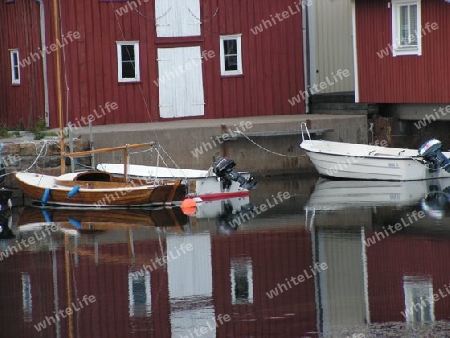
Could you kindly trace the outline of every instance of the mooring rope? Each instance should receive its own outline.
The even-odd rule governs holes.
[[[271,153],[278,156],[285,157],[296,158],[308,156],[306,154],[300,155],[288,155],[279,153],[264,147],[259,144],[255,141],[248,137],[244,132],[237,130],[233,132],[240,134],[256,146],[265,151],[269,153]]]

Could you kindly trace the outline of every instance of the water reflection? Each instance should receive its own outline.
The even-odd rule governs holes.
[[[13,216],[9,228],[15,237],[0,240],[5,255],[1,256],[0,279],[10,281],[0,288],[0,298],[9,306],[0,308],[0,323],[4,337],[348,337],[402,336],[407,337],[443,337],[449,335],[450,291],[446,258],[450,252],[447,180],[408,183],[323,181],[314,178],[261,181],[251,197],[200,205],[194,215],[186,216],[178,209],[88,211],[76,210],[25,208]],[[229,227],[233,219],[281,191],[289,191],[292,197],[255,217],[249,218],[236,228]],[[95,295],[96,302],[38,331],[34,326],[86,295]],[[414,212],[423,212],[424,216],[399,229],[388,228]],[[329,268],[306,275],[315,264],[324,262]],[[441,210],[440,218],[429,210]],[[7,250],[22,243],[20,250]]]
[[[450,179],[412,182],[384,182],[336,181],[320,178],[304,208],[306,225],[312,234],[314,261],[327,261],[330,268],[322,273],[316,283],[317,304],[320,310],[317,314],[317,331],[326,336],[344,336],[354,332],[367,336],[394,335],[409,337],[446,337],[450,329],[448,318],[450,304],[445,298],[449,293],[439,294],[449,276],[443,258],[449,245],[448,214]]]

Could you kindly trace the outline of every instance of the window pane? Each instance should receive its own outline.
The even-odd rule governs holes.
[[[126,61],[127,62],[122,62],[122,78],[135,78],[135,66],[134,62]]]
[[[134,53],[134,45],[123,45],[121,46],[122,56],[122,60],[125,61],[134,61],[135,58]]]
[[[14,52],[12,53],[13,61],[13,65],[16,66],[18,65],[18,53]]]
[[[18,67],[14,67],[14,78],[15,80],[19,80],[19,69]]]
[[[410,24],[410,44],[415,45],[417,44],[417,5],[411,5],[409,6],[410,18],[409,22]]]
[[[237,56],[225,56],[225,70],[228,71],[234,71],[238,70],[238,64]]]
[[[234,38],[233,40],[225,40],[223,41],[224,45],[224,49],[225,55],[233,54],[237,54],[237,42]]]
[[[409,42],[409,34],[408,13],[408,6],[401,6],[400,9],[400,45],[407,45]]]

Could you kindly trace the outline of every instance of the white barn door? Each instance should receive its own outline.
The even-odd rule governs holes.
[[[159,77],[158,81],[159,91],[159,105],[161,118],[170,118],[194,116],[200,116],[204,115],[204,95],[202,65],[201,50],[199,46],[193,47],[165,48],[158,48],[158,65]]]
[[[200,5],[200,0],[155,0],[155,12],[157,37],[174,37],[197,36],[201,36]]]

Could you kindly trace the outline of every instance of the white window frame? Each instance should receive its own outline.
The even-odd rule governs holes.
[[[421,0],[392,0],[392,34],[393,56],[410,55],[422,55],[421,30],[422,29],[421,22]],[[400,11],[402,6],[417,5],[417,26],[416,24],[417,45],[402,45],[401,40],[400,17]]]
[[[20,80],[20,67],[19,60],[20,62],[19,54],[19,50],[17,49],[10,49],[11,70],[11,80],[13,85],[20,85],[21,81]],[[15,54],[17,59],[17,63],[14,63],[14,56]],[[17,78],[15,75],[15,69],[17,69]]]
[[[237,35],[232,35],[220,36],[220,55],[221,71],[221,75],[224,76],[230,76],[241,75],[243,74],[242,63],[242,50],[241,46],[242,34],[235,34]],[[225,53],[223,45],[224,40],[236,40],[237,44],[237,70],[226,70],[225,67]]]
[[[116,42],[117,46],[117,53],[118,75],[118,81],[121,82],[136,82],[140,81],[140,72],[139,49],[139,42],[137,41],[118,41]],[[135,77],[133,78],[123,78],[122,75],[122,48],[120,48],[124,45],[131,45],[134,47],[135,65]]]

